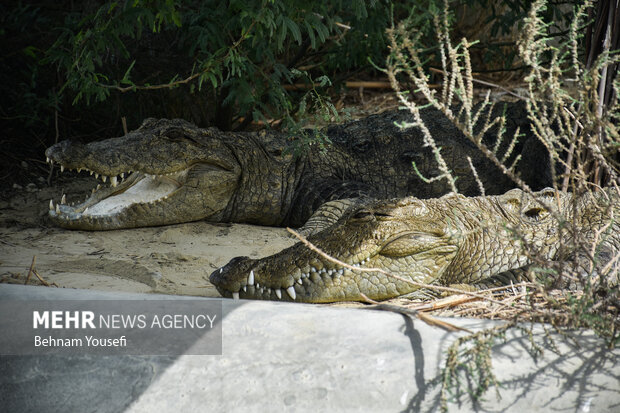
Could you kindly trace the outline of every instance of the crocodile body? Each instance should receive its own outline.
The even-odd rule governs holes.
[[[584,194],[578,197],[548,189],[529,195],[517,188],[499,196],[469,197],[449,195],[436,199],[421,200],[413,197],[376,201],[351,208],[332,227],[310,236],[308,240],[326,254],[350,266],[338,265],[300,243],[269,257],[256,260],[240,256],[210,275],[210,280],[225,297],[308,302],[364,301],[362,294],[372,299],[381,300],[416,292],[420,288],[377,271],[361,271],[357,268],[378,269],[418,283],[442,285],[477,285],[529,264],[532,255],[549,260],[564,260],[578,252],[573,246],[573,234],[586,243],[588,252],[595,238],[601,241],[595,258],[601,263],[610,260],[620,251],[620,198],[616,189]],[[615,262],[612,272],[617,277],[619,263]]]
[[[89,171],[104,181],[103,186],[84,202],[74,206],[67,205],[65,197],[59,202],[50,202],[50,219],[59,226],[76,229],[101,230],[172,224],[204,219],[213,222],[234,222],[297,227],[303,224],[320,205],[331,200],[355,197],[367,197],[382,199],[414,195],[420,198],[438,197],[450,190],[443,179],[426,184],[411,166],[414,161],[422,176],[431,177],[437,174],[437,165],[431,150],[425,146],[422,135],[417,128],[401,129],[394,124],[412,120],[408,113],[396,111],[328,128],[323,132],[333,142],[326,151],[314,145],[301,156],[292,156],[291,142],[285,134],[267,131],[239,133],[200,128],[183,120],[149,119],[138,129],[124,136],[86,144],[63,141],[47,149],[48,161],[60,164],[61,169]],[[456,184],[460,193],[478,195],[478,184],[472,176],[467,157],[471,159],[488,194],[501,194],[514,185],[438,111],[428,107],[422,115],[451,171],[458,177]],[[508,158],[509,162],[519,155],[518,172],[535,190],[549,185],[550,173],[547,153],[529,131],[527,115],[523,104],[507,104],[505,137],[510,137],[518,127],[523,135]],[[498,156],[502,157],[509,147],[508,142],[500,142]],[[501,114],[505,106],[497,104],[493,116]],[[490,130],[485,139],[492,145],[494,133]]]

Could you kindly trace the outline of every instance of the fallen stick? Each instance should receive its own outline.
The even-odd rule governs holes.
[[[391,84],[387,81],[347,81],[343,83],[345,87],[353,89],[361,88],[368,89],[391,89]],[[314,83],[297,83],[293,84],[282,85],[285,90],[304,90],[313,89],[321,85]],[[439,83],[428,85],[431,89],[440,87]]]
[[[33,272],[35,275],[43,285],[48,287],[53,286],[57,287],[58,289],[58,285],[56,283],[52,282],[51,284],[44,280],[42,276],[34,269]]]
[[[30,268],[28,274],[24,283],[24,285],[26,285],[30,279],[32,275],[34,268],[34,267],[36,260],[36,255],[34,255],[32,260]]]
[[[368,303],[372,304],[371,310],[376,310],[389,311],[416,318],[431,326],[438,327],[451,332],[462,331],[470,333],[472,331],[441,320],[429,315],[410,308],[404,307],[397,305],[378,302],[371,299],[362,293],[361,295]]]

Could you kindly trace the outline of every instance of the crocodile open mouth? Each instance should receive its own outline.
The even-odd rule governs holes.
[[[84,168],[76,168],[77,172],[86,171],[103,182],[92,189],[92,193],[85,201],[78,203],[68,204],[64,193],[59,201],[50,200],[49,207],[49,215],[53,220],[67,222],[99,217],[111,217],[133,206],[140,205],[151,205],[165,200],[176,191],[185,183],[190,167],[180,171],[161,175],[153,175],[138,171],[126,171],[113,176],[101,175],[97,172]],[[60,168],[61,172],[65,172],[65,168],[61,163]],[[51,159],[47,158],[48,163],[55,163]]]

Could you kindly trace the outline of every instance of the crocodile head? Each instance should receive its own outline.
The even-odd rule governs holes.
[[[424,200],[409,198],[375,202],[347,213],[332,227],[309,237],[308,241],[330,256],[348,265],[340,265],[299,243],[272,256],[256,260],[243,257],[236,258],[211,274],[210,279],[224,297],[311,302],[363,301],[363,294],[371,299],[382,300],[414,292],[420,288],[405,280],[428,284],[458,284],[476,282],[488,276],[527,264],[527,255],[523,253],[520,243],[524,242],[550,253],[557,236],[547,211],[517,189],[500,196],[469,198],[454,196]],[[518,227],[524,237],[514,236],[511,227]]]
[[[414,290],[410,284],[375,272],[359,271],[355,268],[379,268],[409,280],[425,283],[430,283],[448,267],[458,250],[458,242],[447,220],[437,211],[430,210],[423,201],[413,198],[408,198],[393,204],[391,200],[356,209],[345,216],[332,228],[311,236],[307,239],[327,254],[347,264],[353,268],[344,267],[325,258],[301,243],[295,245],[273,256],[261,259],[236,258],[224,267],[212,274],[210,280],[224,296],[257,299],[279,299],[306,302],[362,301],[362,293],[372,299],[382,299],[405,294]]]
[[[45,150],[49,162],[60,164],[61,171],[65,169],[90,172],[105,183],[102,189],[99,184],[90,197],[82,203],[72,206],[66,204],[64,194],[62,200],[55,204],[51,200],[49,216],[57,225],[68,228],[93,230],[127,228],[170,224],[204,219],[217,221],[230,201],[240,175],[240,166],[227,146],[209,130],[202,129],[182,120],[146,119],[140,128],[124,136],[86,144],[63,141]]]

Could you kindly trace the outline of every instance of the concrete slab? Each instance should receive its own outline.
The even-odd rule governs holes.
[[[4,356],[0,358],[0,405],[8,412],[83,412],[250,411],[437,411],[439,406],[438,380],[446,349],[461,333],[449,333],[403,316],[386,312],[285,303],[223,300],[223,354],[219,356]],[[493,369],[501,383],[499,401],[492,389],[476,404],[464,395],[449,405],[451,411],[616,411],[620,405],[620,350],[607,350],[600,339],[589,332],[575,330],[568,341],[553,333],[559,355],[548,348],[535,360],[528,354],[529,342],[521,331],[509,331],[504,343],[493,348]],[[192,297],[178,297],[6,285],[0,285],[0,300],[196,299]],[[451,318],[452,323],[475,330],[493,326],[498,322]],[[533,334],[540,344],[544,341],[545,329],[537,324]],[[467,391],[467,381],[461,390]]]

